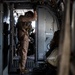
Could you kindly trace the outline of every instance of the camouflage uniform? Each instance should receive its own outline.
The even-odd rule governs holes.
[[[18,49],[19,49],[19,54],[21,58],[20,59],[19,67],[21,71],[22,70],[25,69],[26,60],[27,58],[27,54],[29,42],[29,33],[32,28],[31,23],[30,21],[26,22],[23,22],[21,21],[17,23],[17,30],[18,36],[17,34],[20,45]]]

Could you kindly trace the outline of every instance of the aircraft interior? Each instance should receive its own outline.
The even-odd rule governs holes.
[[[0,67],[1,67],[0,71],[0,75],[21,75],[17,70],[19,67],[19,61],[20,57],[18,54],[18,49],[19,43],[18,45],[17,29],[16,25],[18,21],[19,16],[22,15],[26,15],[24,14],[28,11],[30,11],[34,12],[34,8],[36,10],[37,14],[37,20],[31,22],[32,28],[31,32],[29,34],[29,43],[27,57],[26,66],[26,70],[27,68],[28,72],[22,75],[75,75],[75,71],[74,73],[75,67],[75,52],[74,54],[75,50],[75,19],[75,1],[73,0],[0,0]],[[59,50],[57,55],[59,56],[58,61],[59,61],[57,65],[58,66],[53,67],[48,61],[51,59],[48,59],[47,55],[48,53],[48,57],[51,53],[51,45],[50,47],[53,38],[56,31],[57,31],[60,30],[59,46],[58,49]]]

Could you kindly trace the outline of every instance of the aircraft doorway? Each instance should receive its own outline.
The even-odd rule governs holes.
[[[31,26],[32,24],[32,29],[29,34],[29,45],[28,49],[27,58],[26,68],[30,70],[35,66],[35,62],[34,62],[36,58],[35,59],[36,49],[36,21],[32,21]],[[33,9],[17,9],[13,11],[13,14],[15,26],[14,25],[15,29],[14,27],[15,37],[14,36],[15,40],[14,38],[16,49],[15,47],[14,54],[14,58],[13,63],[17,62],[15,61],[17,57],[19,57],[17,54],[18,48],[18,44],[17,31],[16,25],[18,20],[18,17],[21,15],[25,15],[25,12],[30,11],[34,12],[33,11]],[[18,65],[17,66],[18,68]]]
[[[55,30],[56,31],[58,29],[58,25],[59,25],[57,17],[55,15],[52,10],[49,9],[45,6],[38,6],[36,10],[37,10],[37,21],[33,21],[32,24],[32,31],[31,31],[29,36],[30,38],[28,53],[27,61],[26,66],[27,69],[32,70],[33,68],[38,66],[39,65],[38,61],[39,62],[41,63],[40,59],[41,60],[44,62],[45,58],[45,53],[48,51],[47,46],[49,43],[50,45],[50,41],[52,38]],[[18,41],[17,36],[16,32],[17,33],[16,29],[16,25],[18,18],[20,15],[24,15],[26,11],[30,11],[29,10],[33,11],[33,9],[12,9],[14,8],[14,4],[12,4],[10,8],[11,8],[10,11],[10,17],[9,15],[10,19],[10,48],[9,55],[10,59],[9,57],[8,71],[11,72],[16,72],[19,66],[18,65],[19,61],[19,57],[16,52],[17,52],[17,47]]]
[[[31,55],[35,54],[35,49],[34,51],[35,48],[33,47],[37,46],[35,44],[36,38],[35,40],[36,33],[35,35],[36,27],[36,21],[32,21],[31,26],[32,24],[32,29],[30,33],[29,34],[29,40],[30,42],[29,43],[28,56]],[[13,12],[15,22],[15,26],[18,20],[18,18],[20,15],[24,15],[25,13],[25,12],[29,11],[33,11],[33,9],[17,9],[13,11],[14,13]],[[17,35],[16,34],[16,36],[17,36]],[[16,42],[17,42],[17,41],[16,40]]]

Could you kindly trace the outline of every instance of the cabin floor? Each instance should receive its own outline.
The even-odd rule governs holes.
[[[35,59],[34,55],[31,55],[27,57],[26,69],[28,70],[28,73],[23,74],[26,75],[56,75],[56,71],[55,67],[54,67],[48,63],[47,63],[43,60],[38,61],[40,62],[35,63],[35,62],[34,58]],[[9,66],[9,70],[7,71],[9,71],[9,75],[22,75],[18,73],[17,70],[19,68],[18,63],[18,59],[19,61],[18,57],[14,57],[13,62],[14,64]],[[11,62],[10,63],[11,65]],[[54,69],[55,69],[55,70],[54,71]]]
[[[26,75],[33,75],[30,73],[26,73],[28,74],[23,74]],[[20,74],[8,74],[11,75],[22,75]]]

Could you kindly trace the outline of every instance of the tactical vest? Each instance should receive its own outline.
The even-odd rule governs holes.
[[[23,31],[26,30],[28,32],[30,32],[32,28],[31,23],[32,22],[18,22],[17,27],[18,29]]]
[[[28,35],[32,29],[31,22],[30,21],[28,22],[18,22],[16,26],[17,26],[18,33],[17,31],[18,35],[18,38],[22,38],[21,39],[25,36],[22,35],[26,35],[24,34]]]

